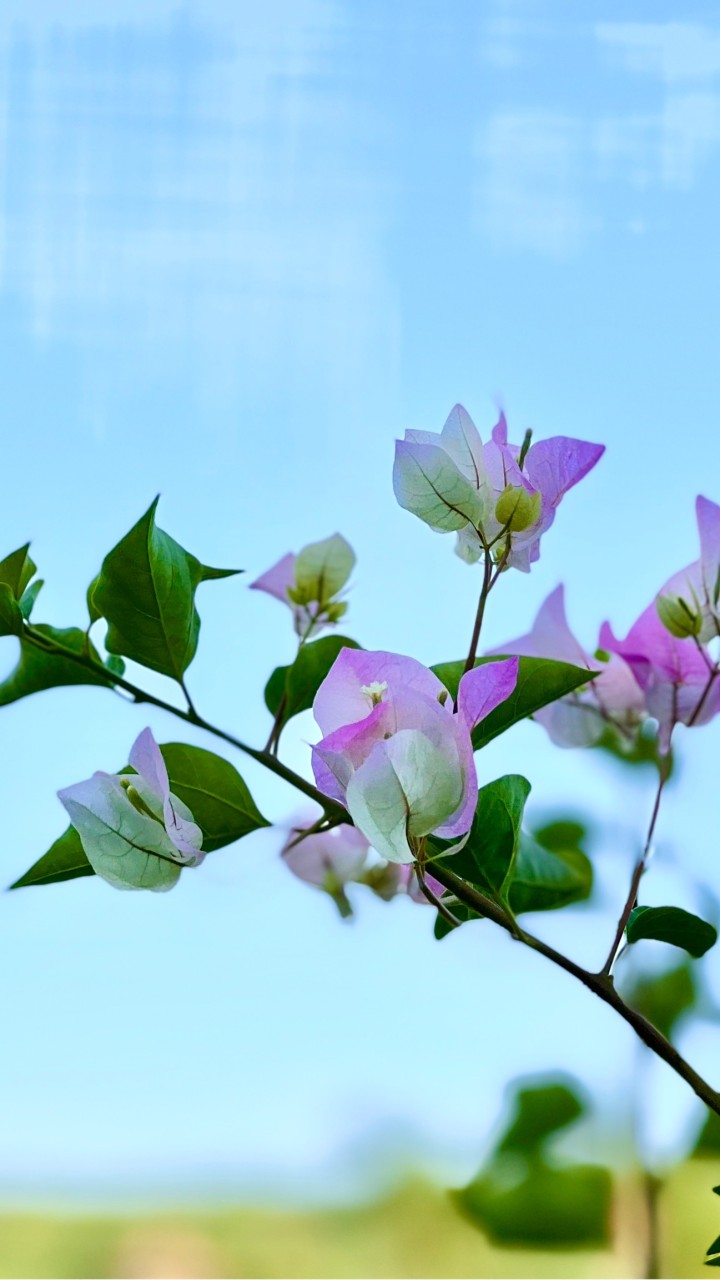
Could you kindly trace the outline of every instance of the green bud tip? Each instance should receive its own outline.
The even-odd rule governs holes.
[[[497,520],[511,532],[521,532],[530,527],[539,518],[541,506],[541,497],[538,492],[530,494],[522,485],[516,487],[508,484],[499,497],[496,504],[495,513]]]
[[[698,636],[702,628],[702,614],[698,609],[694,609],[681,597],[670,595],[660,595],[656,601],[656,609],[661,622],[668,632],[675,637],[684,639]]]
[[[532,440],[532,429],[527,429],[525,433],[518,460],[518,464],[521,470],[522,468]]]
[[[127,786],[123,780],[122,784],[125,790],[129,801],[138,812],[143,815],[149,817],[155,821],[160,822],[160,819],[151,810],[135,787],[133,786],[131,780]]]

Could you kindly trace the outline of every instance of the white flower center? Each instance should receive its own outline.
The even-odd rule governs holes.
[[[370,698],[373,708],[382,701],[382,697],[388,686],[386,681],[380,682],[374,681],[366,685],[361,686],[361,692]]]

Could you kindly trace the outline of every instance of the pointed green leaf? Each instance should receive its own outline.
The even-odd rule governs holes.
[[[520,657],[517,685],[513,693],[483,720],[473,732],[473,748],[478,750],[518,722],[530,716],[540,709],[588,683],[592,674],[587,669],[548,659]],[[445,685],[454,699],[456,695],[465,664],[460,661],[435,665],[431,669]],[[494,657],[477,659],[475,666],[502,659]]]
[[[0,706],[9,704],[23,697],[54,687],[76,685],[96,685],[112,687],[112,674],[108,672],[107,680],[100,674],[64,657],[55,655],[22,640],[19,661],[12,673],[0,685]],[[32,628],[39,634],[79,654],[88,653],[96,663],[101,664],[101,660],[97,652],[87,639],[86,633],[76,628],[60,629],[40,624]]]
[[[626,928],[626,934],[629,944],[644,939],[650,939],[668,943],[683,949],[695,958],[701,958],[717,941],[718,933],[714,926],[691,913],[677,907],[659,907],[639,906],[631,912]]]
[[[706,1252],[707,1255],[716,1254],[720,1253],[720,1236],[718,1236],[708,1248]],[[717,1263],[720,1265],[720,1258]]]
[[[6,583],[0,582],[0,636],[21,636],[23,628],[23,614],[10,586]]]
[[[36,567],[29,554],[29,542],[0,561],[0,583],[5,583],[10,587],[15,599],[19,601],[36,571]]]
[[[37,579],[25,589],[19,601],[20,610],[25,620],[29,620],[38,595],[44,583],[44,579]]]
[[[203,565],[155,524],[156,499],[142,518],[105,558],[100,573],[91,585],[88,602],[91,618],[104,617],[109,625],[105,644],[109,652],[121,655],[180,682],[196,652],[200,623],[194,600],[197,587],[204,580],[231,575],[237,571],[212,569]]]
[[[522,832],[508,892],[509,905],[516,915],[525,912],[557,909],[588,898],[592,890],[593,878],[592,866],[585,854],[578,848],[560,848],[554,853],[531,836]]]
[[[87,859],[78,834],[71,825],[53,844],[47,852],[19,879],[10,886],[11,890],[29,886],[50,884],[82,876],[87,876],[95,874]]]
[[[330,635],[302,646],[295,661],[290,665],[277,668],[272,674],[265,687],[265,702],[272,715],[276,717],[284,696],[283,723],[303,711],[311,708],[317,691],[343,648],[361,648],[355,641],[343,636]]]
[[[441,861],[451,872],[497,896],[503,894],[512,870],[518,846],[524,807],[531,789],[529,781],[520,775],[506,775],[480,789],[475,815],[468,840],[459,852]]]
[[[203,833],[203,852],[210,852],[230,844],[257,829],[270,825],[257,808],[243,779],[234,767],[226,760],[205,749],[178,743],[161,745],[161,752],[167,766],[172,793],[186,804]]]

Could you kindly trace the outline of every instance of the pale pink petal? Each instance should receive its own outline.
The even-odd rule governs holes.
[[[463,717],[467,728],[470,732],[492,711],[512,694],[517,684],[518,668],[518,660],[516,656],[503,661],[485,663],[466,672],[460,680],[458,694],[458,714]]]
[[[403,886],[407,895],[416,903],[428,905],[433,905],[421,890],[416,871],[414,866],[410,864],[404,864],[399,868],[400,882]],[[444,886],[431,875],[425,871],[424,878],[427,886],[436,898],[441,898],[444,892]]]
[[[700,537],[702,570],[709,604],[716,613],[720,602],[720,506],[699,495],[696,505],[697,518]]]
[[[541,492],[544,500],[552,506],[556,506],[564,494],[590,471],[605,451],[604,446],[559,436],[537,442],[530,447],[525,462],[525,469],[533,486]]]
[[[594,699],[581,695],[575,696],[571,695],[536,711],[532,718],[544,727],[553,743],[562,748],[575,748],[592,746],[599,740],[606,728],[606,723]]]
[[[251,589],[261,590],[273,596],[285,604],[290,604],[288,593],[288,588],[294,586],[296,554],[289,552],[274,565],[249,585]]]
[[[500,418],[492,430],[492,439],[496,445],[507,445],[507,423],[504,411],[500,410]]]
[[[579,644],[569,627],[565,610],[564,587],[561,583],[545,600],[537,614],[530,632],[488,652],[495,654],[518,654],[524,656],[553,659],[591,668],[592,664],[588,655]]]
[[[341,886],[357,878],[365,868],[369,847],[368,841],[357,828],[343,824],[326,832],[315,832],[298,840],[299,831],[295,829],[291,831],[281,856],[291,871],[303,881],[325,888],[329,873],[337,885]]]
[[[193,820],[189,809],[175,796],[171,794],[164,800],[163,813],[166,831],[176,848],[181,852],[194,858],[195,865],[199,865],[205,856],[201,851],[203,837],[201,829]]]
[[[364,719],[370,714],[375,700],[386,701],[402,690],[415,690],[435,700],[447,692],[438,678],[427,668],[413,658],[384,651],[367,651],[344,648],[317,692],[313,706],[314,716],[324,736],[338,728]]]
[[[660,621],[654,601],[633,625],[624,641],[617,640],[607,622],[601,627],[600,644],[605,650],[619,654],[627,663],[644,694],[648,713],[659,722],[659,749],[664,753],[668,751],[675,723],[705,724],[717,711],[720,704],[720,691],[717,679],[705,695],[709,680],[709,659],[691,639],[679,639],[670,634]]]
[[[150,728],[146,728],[138,737],[131,748],[129,756],[129,763],[144,780],[158,798],[164,802],[168,797],[170,788],[167,770],[164,760]]]

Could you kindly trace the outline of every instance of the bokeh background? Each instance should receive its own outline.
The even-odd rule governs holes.
[[[697,555],[693,503],[698,491],[720,500],[717,440],[720,147],[720,24],[713,4],[614,0],[569,7],[560,0],[203,0],[203,4],[158,0],[4,0],[0,22],[0,367],[2,371],[2,554],[29,538],[45,584],[36,616],[60,626],[85,622],[84,592],[104,555],[161,491],[159,523],[207,563],[244,567],[247,576],[201,587],[202,639],[188,682],[203,715],[260,745],[270,728],[261,693],[269,671],[294,653],[289,614],[246,584],[283,553],[340,529],[359,555],[346,631],[363,644],[445,661],[466,652],[479,582],[450,544],[395,506],[391,485],[393,439],[408,427],[436,430],[459,399],[487,434],[502,403],[514,436],[568,434],[608,444],[602,463],[566,500],[530,577],[509,573],[491,602],[486,644],[523,633],[549,590],[565,581],[571,622],[589,649],[605,616],[622,635],[667,576]],[[0,1201],[7,1206],[229,1202],[343,1203],[389,1185],[408,1167],[457,1185],[472,1176],[500,1116],[508,1077],[562,1068],[584,1081],[597,1107],[582,1150],[624,1150],[636,1053],[630,1030],[571,981],[482,925],[435,944],[429,909],[357,895],[355,922],[341,925],[330,901],[292,878],[277,860],[283,834],[274,829],[214,854],[169,895],[121,894],[95,879],[8,894],[1,901]],[[162,715],[94,689],[56,690],[2,709],[3,883],[19,877],[65,827],[56,789],[124,761],[133,738],[149,722],[159,740],[214,745]],[[532,780],[531,818],[571,811],[595,817],[598,890],[592,905],[528,923],[589,965],[604,957],[651,804],[651,779],[629,779],[611,759],[553,749],[539,728],[526,723],[482,755],[483,779],[518,770]],[[688,878],[713,878],[718,862],[717,724],[681,737],[682,770],[663,812],[647,901],[698,905]],[[691,1093],[664,1068],[644,1065],[640,1095],[653,1120],[642,1138],[647,1161],[679,1159],[701,1118]],[[291,792],[251,763],[233,757],[265,815],[281,825],[303,810]],[[699,1069],[715,1076],[720,1032],[697,1022],[680,1041]],[[305,771],[314,728],[308,715],[286,732],[285,759]],[[704,961],[709,989],[720,993],[720,959]],[[14,640],[1,641],[2,673],[15,664]]]

